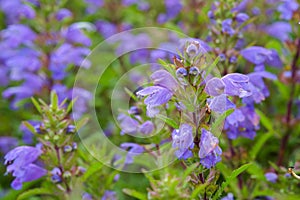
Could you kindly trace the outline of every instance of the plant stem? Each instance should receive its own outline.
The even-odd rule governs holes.
[[[300,55],[300,39],[298,39],[297,44],[297,50],[292,62],[292,70],[291,68],[292,73],[291,82],[292,82],[290,96],[287,106],[287,111],[285,121],[286,119],[287,129],[287,130],[281,141],[281,142],[278,159],[277,164],[279,166],[283,165],[282,164],[285,152],[291,132],[291,128],[290,124],[292,116],[292,108],[295,91],[296,83],[297,65],[298,60]]]

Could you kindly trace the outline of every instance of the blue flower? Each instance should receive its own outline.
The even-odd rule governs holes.
[[[265,178],[268,179],[266,180],[272,183],[276,183],[277,179],[278,179],[278,175],[277,174],[272,172],[269,172],[265,174]]]
[[[232,19],[225,19],[222,23],[222,32],[229,34],[231,37],[235,32],[235,31],[232,27]]]
[[[5,154],[10,150],[18,145],[18,141],[17,138],[12,137],[8,136],[1,136],[0,139],[0,152],[4,154]]]
[[[193,130],[191,126],[187,124],[182,124],[179,129],[180,130],[176,129],[172,132],[172,147],[178,149],[175,151],[175,155],[180,159],[185,159],[189,158],[193,156],[192,152],[189,150],[192,149],[194,147],[193,136]]]
[[[145,122],[142,124],[141,124],[139,128],[140,132],[147,135],[152,133],[154,129],[154,125],[151,121],[147,121]]]
[[[244,49],[240,52],[243,57],[250,62],[256,65],[261,65],[266,64],[274,67],[281,68],[282,66],[282,62],[279,57],[278,53],[274,50],[269,50],[265,48],[258,46],[254,46]]]
[[[102,200],[117,200],[117,196],[116,192],[110,190],[106,190],[104,193],[104,194],[101,199]]]
[[[284,0],[281,2],[283,3],[279,5],[277,9],[281,14],[281,16],[280,16],[282,19],[289,20],[292,18],[293,14],[293,12],[297,10],[299,6],[300,5],[296,2],[298,1],[292,0]]]
[[[164,70],[158,70],[151,75],[151,79],[152,79],[155,86],[151,86],[141,90],[137,92],[137,96],[143,97],[147,96],[147,97],[144,101],[144,102],[147,106],[147,114],[149,117],[153,117],[158,114],[159,110],[155,107],[162,105],[166,103],[170,100],[173,95],[173,92],[177,89],[178,85],[177,81],[173,78],[171,74]]]
[[[266,32],[273,37],[274,37],[282,41],[285,41],[289,39],[289,36],[292,31],[292,28],[290,24],[291,23],[280,21],[276,22],[274,22],[274,23],[266,27]]]
[[[6,154],[4,158],[5,160],[4,164],[7,165],[7,169],[6,173],[12,173],[12,174],[15,178],[11,185],[14,189],[18,190],[22,188],[22,183],[25,182],[29,182],[38,179],[47,174],[47,171],[41,167],[35,164],[34,163],[42,153],[41,149],[37,147],[24,146],[20,146],[10,151]]]
[[[235,18],[238,23],[242,23],[248,20],[249,18],[249,16],[247,14],[243,13],[238,13]]]
[[[214,135],[210,132],[204,129],[202,129],[201,138],[199,145],[200,147],[199,154],[200,162],[204,167],[209,168],[214,167],[217,163],[221,161],[221,157],[222,151],[220,147],[219,146],[219,141],[217,137],[213,136]]]
[[[144,147],[141,146],[137,144],[133,143],[123,143],[119,146],[123,149],[128,151],[127,156],[126,154],[125,162],[123,163],[128,164],[134,163],[133,162],[133,157],[141,154],[144,152]]]
[[[72,16],[72,12],[69,10],[65,8],[61,8],[63,9],[58,10],[55,15],[56,19],[59,21],[61,21],[67,18],[73,17]]]
[[[227,196],[224,197],[220,200],[234,200],[234,197],[232,193],[228,193]]]

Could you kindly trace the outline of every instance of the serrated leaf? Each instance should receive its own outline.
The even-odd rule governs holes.
[[[132,189],[128,189],[126,188],[122,190],[124,193],[128,195],[136,198],[142,200],[147,200],[147,195]]]
[[[55,196],[53,192],[54,191],[51,191],[46,188],[36,188],[34,189],[28,190],[24,192],[17,197],[17,200],[21,200],[30,198],[30,197],[38,195],[42,195]]]
[[[170,126],[175,129],[178,129],[179,127],[177,123],[172,119],[167,117],[160,114],[159,113],[156,117],[160,119]]]
[[[253,163],[248,163],[243,165],[237,169],[232,171],[232,172],[221,185],[221,186],[217,191],[213,198],[214,200],[219,199],[222,194],[224,190],[232,181],[236,179],[236,177],[249,168],[252,164]]]

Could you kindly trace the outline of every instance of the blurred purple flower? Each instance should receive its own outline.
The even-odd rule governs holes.
[[[269,173],[265,173],[265,177],[267,180],[268,181],[272,183],[276,183],[277,179],[278,179],[278,175],[277,174],[272,172],[267,172]]]
[[[104,38],[107,38],[117,33],[118,32],[117,27],[116,25],[110,22],[102,20],[99,20],[95,22],[95,25],[98,32],[104,36]]]
[[[179,129],[175,129],[172,133],[172,148],[176,148],[175,155],[180,159],[185,159],[189,158],[193,156],[192,152],[189,150],[192,149],[194,147],[193,134],[193,130],[191,126],[187,124],[181,124]]]
[[[87,4],[87,13],[92,14],[93,14],[99,10],[104,4],[104,0],[85,0],[85,1]]]
[[[131,117],[124,114],[120,114],[118,117],[118,121],[120,122],[121,134],[121,135],[128,134],[136,134],[138,130],[139,124],[140,123],[136,120],[131,118]]]
[[[8,136],[1,136],[0,139],[0,152],[4,154],[5,154],[13,148],[17,146],[18,144],[18,140],[16,138]]]
[[[199,153],[200,162],[204,167],[209,168],[214,167],[217,163],[221,161],[221,157],[222,151],[220,147],[219,146],[219,141],[217,137],[216,137],[210,132],[202,128],[201,139],[199,144],[200,148]]]
[[[117,200],[117,196],[116,192],[110,190],[106,190],[104,193],[103,198],[102,196],[101,200]]]
[[[292,0],[282,0],[282,3],[278,6],[277,10],[281,13],[281,16],[280,16],[282,19],[289,20],[292,18],[293,14],[293,12],[297,10],[299,6],[300,5],[296,2],[298,1]]]
[[[244,49],[240,52],[243,57],[250,62],[256,65],[260,65],[265,64],[275,67],[280,68],[282,67],[282,62],[279,57],[278,53],[274,50],[269,50],[265,48],[258,46],[254,46]]]
[[[235,32],[235,31],[232,27],[232,19],[227,19],[223,21],[222,24],[222,32],[229,34],[231,37]]]
[[[4,0],[0,1],[0,8],[4,13],[6,15],[6,19],[8,24],[13,24],[17,23],[22,19],[24,18],[29,19],[33,19],[35,16],[35,12],[33,8],[29,5],[25,3],[27,1],[17,0]]]
[[[82,195],[82,200],[93,200],[93,199],[92,195],[86,192],[85,191]]]
[[[151,121],[147,121],[145,122],[142,124],[141,124],[139,128],[140,132],[147,135],[152,133],[154,129],[154,125]]]
[[[123,149],[127,151],[128,151],[127,155],[125,159],[125,164],[129,164],[133,163],[133,157],[139,155],[144,152],[144,147],[141,146],[137,144],[133,143],[123,143],[119,146]]]
[[[273,37],[274,37],[282,41],[285,41],[289,39],[289,36],[292,31],[292,28],[290,24],[291,23],[280,21],[276,22],[274,22],[274,23],[270,25],[265,28],[266,32]]]
[[[234,200],[234,197],[232,193],[228,193],[227,196],[224,197],[220,200]]]
[[[91,41],[83,32],[77,25],[78,24],[73,24],[66,29],[64,29],[61,33],[63,38],[65,38],[67,42],[74,44],[81,44],[86,46],[90,46],[91,45]]]
[[[235,18],[238,23],[242,23],[248,20],[249,18],[249,16],[245,13],[238,13]]]
[[[59,21],[61,21],[67,18],[73,17],[72,16],[72,12],[69,10],[65,8],[61,8],[63,9],[58,10],[55,15],[56,19]]]
[[[42,153],[41,149],[37,148],[38,147],[24,146],[19,146],[12,150],[7,153],[4,158],[5,160],[4,164],[7,165],[7,169],[6,173],[12,173],[12,174],[15,178],[11,185],[13,189],[18,190],[22,188],[22,183],[25,182],[29,182],[38,179],[47,174],[47,171],[44,169],[35,164],[34,163]]]

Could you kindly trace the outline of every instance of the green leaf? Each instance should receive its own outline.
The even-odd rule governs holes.
[[[83,118],[77,121],[75,125],[76,125],[76,128],[78,132],[88,121],[88,118],[86,117]]]
[[[42,195],[55,196],[53,192],[54,191],[51,191],[46,188],[36,188],[34,189],[28,190],[24,192],[17,197],[17,200],[21,200],[30,198],[30,197],[38,195]]]
[[[73,99],[69,104],[67,108],[66,113],[69,113],[73,107],[73,106],[77,99],[77,97]]]
[[[82,179],[83,181],[87,181],[88,178],[93,175],[97,172],[101,170],[103,166],[100,162],[96,162],[92,164],[91,165],[84,174]]]
[[[136,198],[142,200],[147,200],[147,195],[132,189],[131,189],[126,188],[122,190],[124,193],[128,195]]]
[[[248,163],[243,165],[237,169],[232,171],[231,176],[230,174],[227,178],[225,174],[226,179],[221,185],[221,186],[217,191],[213,198],[214,200],[219,199],[219,198],[222,194],[224,190],[232,181],[236,179],[236,177],[249,168],[252,164],[253,163]]]
[[[159,113],[156,117],[160,119],[170,126],[175,129],[178,129],[179,127],[177,123],[172,119],[167,117],[160,114]]]
[[[53,110],[56,111],[58,108],[58,97],[55,91],[51,91],[51,105]]]
[[[127,94],[135,101],[138,101],[138,99],[134,93],[127,88],[125,87],[124,89]]]
[[[255,109],[256,113],[260,116],[260,120],[263,125],[268,131],[273,132],[274,132],[273,128],[272,123],[264,113],[258,109]]]
[[[35,129],[29,122],[25,121],[23,123],[24,127],[25,125],[27,129],[28,128],[32,133],[36,133]]]
[[[256,137],[256,141],[253,146],[250,152],[250,157],[254,160],[256,157],[258,153],[261,149],[265,143],[273,134],[274,133],[269,131],[268,133],[261,135],[258,137]]]
[[[38,110],[39,113],[42,113],[42,110],[39,103],[32,97],[31,98],[32,102],[37,110]]]
[[[217,132],[222,131],[219,128],[222,123],[223,123],[227,116],[229,116],[234,110],[235,109],[231,109],[226,111],[215,120],[211,127],[211,132],[216,135],[217,135]]]
[[[204,191],[208,184],[209,183],[206,183],[202,184],[196,187],[193,191],[191,195],[191,199],[196,199],[197,195],[202,191]]]
[[[220,59],[220,57],[217,57],[212,64],[208,67],[207,68],[206,70],[205,68],[206,72],[204,79],[205,78],[210,74],[211,74],[211,73],[218,63]],[[216,77],[218,77],[216,73],[215,76]]]

